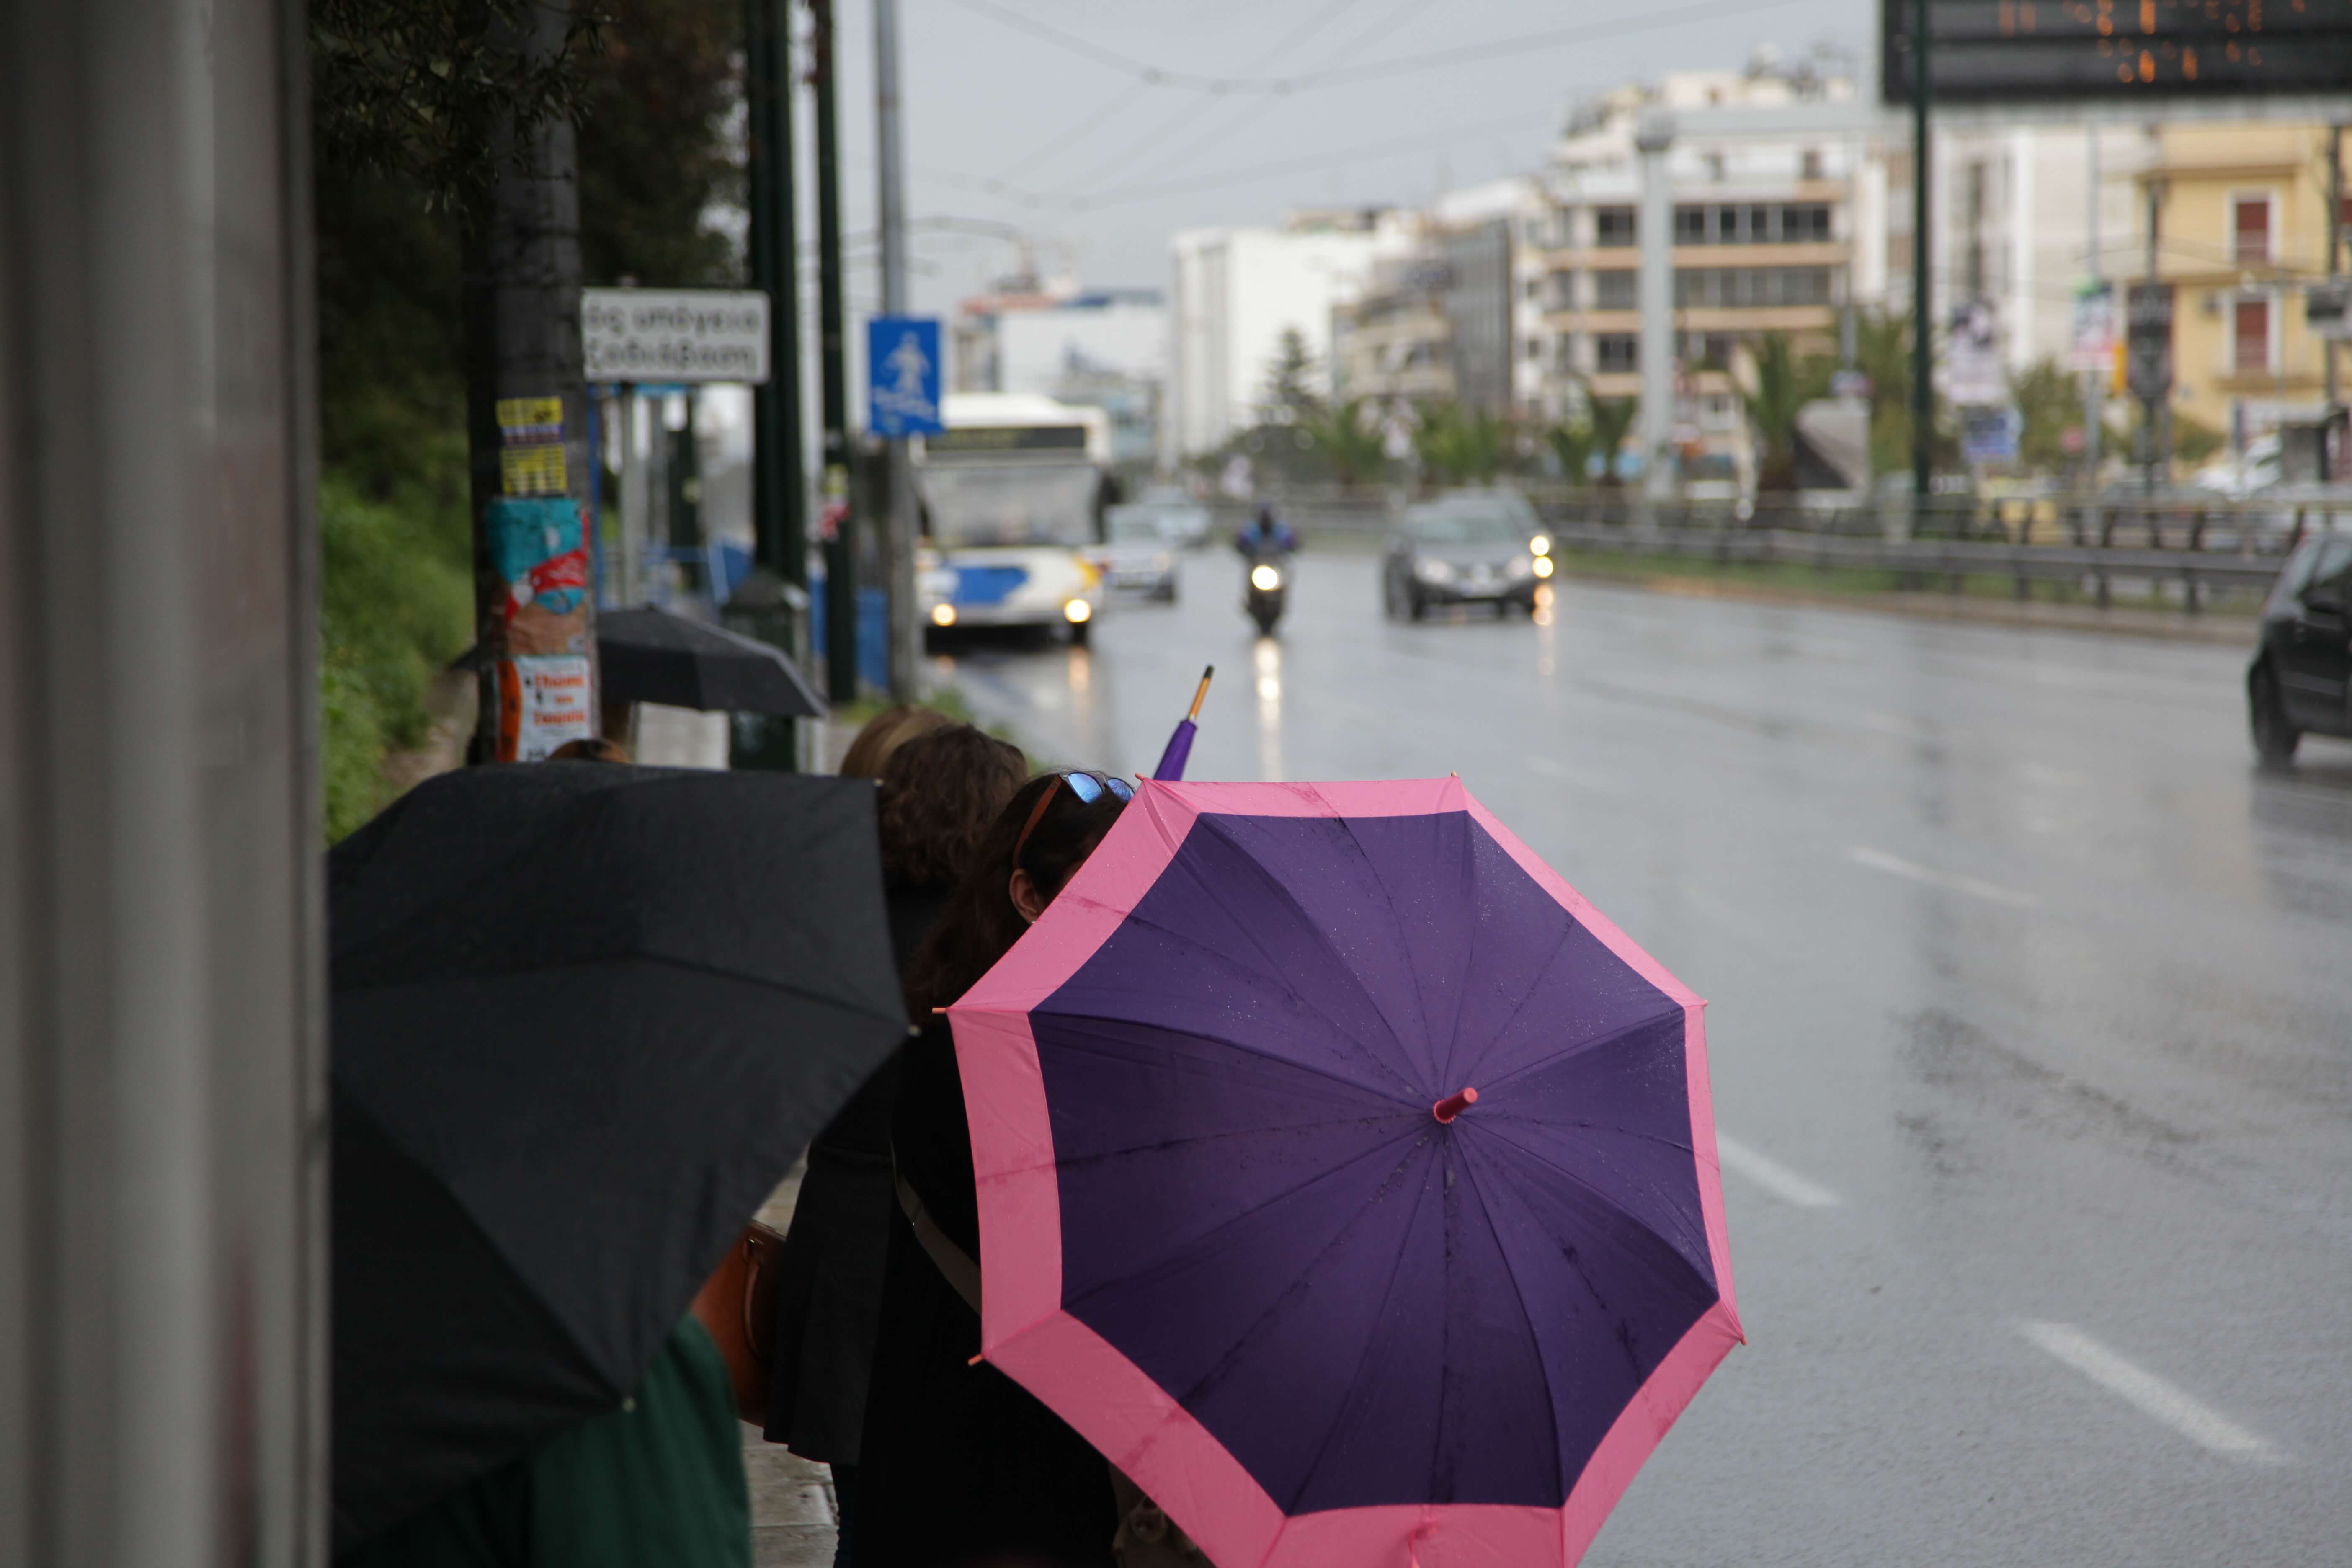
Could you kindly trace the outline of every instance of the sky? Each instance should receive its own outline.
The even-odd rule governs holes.
[[[1024,237],[1043,274],[1066,273],[1085,286],[1168,286],[1171,236],[1187,227],[1271,224],[1296,206],[1424,204],[1437,193],[1536,167],[1570,105],[1614,85],[1678,68],[1739,68],[1763,45],[1791,59],[1818,44],[1860,52],[1875,35],[1874,0],[1648,0],[1637,5],[1528,0],[900,0],[901,75],[914,307],[941,313],[1017,267]],[[872,4],[840,0],[837,26],[843,194],[852,316],[877,309]]]

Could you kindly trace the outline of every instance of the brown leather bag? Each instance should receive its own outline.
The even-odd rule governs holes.
[[[733,1244],[696,1296],[691,1310],[716,1342],[729,1367],[740,1419],[756,1426],[765,1426],[770,1391],[770,1371],[774,1351],[774,1283],[784,1237],[772,1228],[753,1220]]]

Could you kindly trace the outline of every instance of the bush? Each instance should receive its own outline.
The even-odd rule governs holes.
[[[369,818],[384,805],[390,792],[381,769],[389,750],[416,745],[425,736],[426,692],[435,671],[469,642],[472,601],[469,567],[447,521],[416,503],[373,502],[361,499],[348,484],[331,479],[320,493],[322,768],[327,836],[331,843]]]

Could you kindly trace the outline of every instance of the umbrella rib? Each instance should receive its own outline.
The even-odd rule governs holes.
[[[1101,1013],[1043,1012],[1035,1014],[1008,1014],[1003,1016],[1020,1017],[1045,1017],[1120,1025],[1160,1030],[1177,1037],[1224,1046],[1237,1053],[1284,1066],[1367,1094],[1379,1095],[1380,1090],[1328,1068],[1275,1055],[1226,1035],[1173,1028],[1147,1020],[1119,1017]],[[1404,1099],[1392,1102],[1416,1110],[1421,1107],[1421,1089],[1407,1082]],[[1337,1021],[1315,1010],[1343,1039],[1354,1039]],[[1373,1058],[1373,1063],[1392,1073],[1393,1068]],[[1064,1048],[1080,1048],[1074,1044]],[[1108,1056],[1097,1050],[1095,1055]]]
[[[1489,1034],[1486,1044],[1490,1052],[1495,1042],[1507,1033],[1527,1009],[1543,981],[1550,973],[1567,944],[1570,933],[1582,928],[1570,916],[1557,937],[1553,948],[1540,965],[1537,965],[1523,992],[1508,1016]],[[1463,1073],[1449,1073],[1444,1080],[1450,1084],[1459,1079],[1465,1082],[1476,1082],[1485,1058],[1484,1054]],[[1508,1076],[1493,1081],[1500,1083],[1509,1080]]]
[[[1528,1309],[1526,1287],[1484,1194],[1484,1185],[1475,1173],[1475,1140],[1463,1140],[1461,1145],[1464,1173],[1478,1199],[1478,1206],[1498,1255],[1502,1258],[1512,1282],[1514,1300],[1526,1328],[1547,1393],[1546,1408],[1551,1429],[1555,1468],[1559,1468],[1561,1446],[1558,1410],[1558,1394],[1552,1381],[1550,1369],[1542,1352],[1541,1337]]]
[[[1399,1247],[1381,1292],[1379,1310],[1372,1315],[1372,1330],[1367,1332],[1347,1387],[1352,1390],[1359,1384],[1378,1334],[1378,1325],[1385,1316],[1402,1269],[1405,1248]],[[1344,1394],[1339,1401],[1312,1461],[1305,1473],[1310,1479],[1320,1468],[1332,1443],[1337,1437],[1349,1404]],[[1423,1190],[1425,1194],[1429,1178],[1424,1174]],[[1284,1512],[1289,1513],[1287,1503]]]
[[[1234,1214],[1193,1238],[1180,1248],[1136,1268],[1127,1278],[1139,1279],[1166,1275],[1190,1265],[1228,1231],[1278,1204],[1282,1203],[1330,1176],[1337,1170],[1357,1162],[1352,1160],[1315,1173],[1288,1187]],[[1336,1235],[1322,1251],[1327,1253],[1339,1238]],[[1349,1226],[1342,1226],[1339,1234],[1343,1236],[1352,1225],[1352,1220]]]
[[[1390,916],[1391,925],[1399,939],[1400,946],[1404,946],[1402,936],[1405,922],[1394,901],[1393,895],[1387,882],[1378,872],[1377,864],[1357,833],[1351,818],[1341,811],[1317,785],[1309,784],[1317,799],[1331,810],[1333,819],[1345,833],[1363,866],[1380,889]],[[1362,991],[1362,983],[1352,968],[1342,962],[1342,966]],[[1429,1032],[1426,1008],[1423,1005],[1421,1020],[1424,1039]],[[1416,1005],[1422,1003],[1417,984],[1414,992]],[[1377,1004],[1373,1004],[1374,1012],[1386,1021],[1385,1015],[1381,1013]],[[1372,1003],[1369,992],[1364,992],[1367,1002]],[[1397,1044],[1402,1051],[1404,1044],[1398,1039]]]
[[[1244,975],[1252,973],[1237,962],[1199,940],[1135,910],[1121,911],[1127,921],[1142,929],[1158,931],[1187,946],[1213,962],[1222,963]],[[1342,973],[1354,983],[1371,1014],[1388,1030],[1391,1040],[1402,1054],[1404,1047],[1378,1003],[1362,988],[1362,983],[1293,898],[1289,900]],[[1339,1037],[1363,1047],[1360,1037],[1321,1007],[1308,1001],[1286,984],[1286,994],[1299,1003],[1301,1006],[1328,1024]],[[1367,1047],[1365,1053],[1367,1059],[1397,1079],[1408,1098],[1416,1101],[1427,1089]],[[1266,972],[1280,977],[1281,967],[1261,945],[1256,950],[1268,967]],[[1072,1012],[1052,1015],[1075,1017],[1097,1016]],[[1271,883],[1287,900],[1288,892],[1278,883]],[[1099,908],[1111,908],[1096,900],[1086,900]],[[1236,919],[1235,925],[1246,932],[1247,927]]]
[[[1498,1088],[1540,1068],[1556,1066],[1623,1039],[1641,1029],[1683,1013],[1684,1008],[1668,998],[1668,1009],[1629,1021],[1604,1034],[1580,1042],[1557,1053],[1528,1063],[1492,1081],[1492,1086]],[[1488,1086],[1481,1085],[1481,1094],[1488,1092]]]
[[[1648,1219],[1635,1214],[1594,1186],[1587,1178],[1561,1164],[1548,1155],[1510,1136],[1490,1121],[1483,1125],[1481,1131],[1517,1150],[1531,1160],[1552,1171],[1588,1194],[1591,1200],[1642,1229],[1657,1235],[1657,1227]],[[1664,1140],[1672,1147],[1687,1150],[1689,1146]],[[1682,1258],[1685,1268],[1691,1268],[1686,1258]],[[1699,1238],[1704,1250],[1704,1236]]]

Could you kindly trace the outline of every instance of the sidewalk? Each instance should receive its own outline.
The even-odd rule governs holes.
[[[743,1426],[743,1457],[751,1505],[754,1568],[831,1568],[837,1535],[837,1509],[827,1466],[795,1456],[782,1446],[767,1443],[756,1428]],[[788,1229],[806,1164],[798,1161],[756,1217],[780,1232]]]

